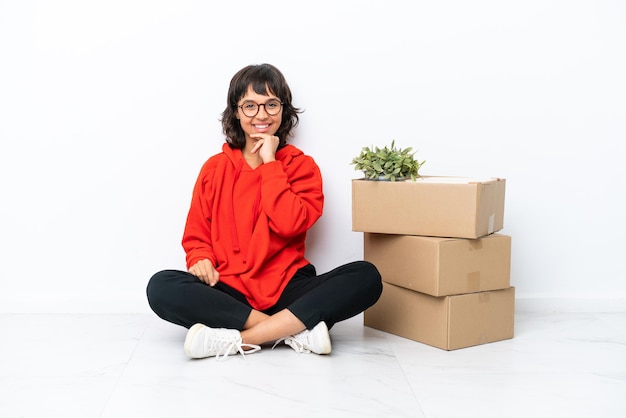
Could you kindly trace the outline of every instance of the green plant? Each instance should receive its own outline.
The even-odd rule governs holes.
[[[376,147],[364,147],[359,155],[353,158],[350,164],[355,166],[355,170],[363,171],[367,179],[375,180],[382,179],[393,181],[410,178],[414,181],[419,177],[419,169],[426,161],[420,162],[414,158],[414,153],[412,147],[401,149],[395,147],[395,140],[392,140],[390,147],[386,146],[382,148]]]

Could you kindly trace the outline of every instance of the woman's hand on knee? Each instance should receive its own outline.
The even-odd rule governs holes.
[[[195,264],[189,268],[189,272],[199,278],[203,282],[210,286],[214,286],[219,280],[219,274],[209,259],[204,259],[199,261]]]

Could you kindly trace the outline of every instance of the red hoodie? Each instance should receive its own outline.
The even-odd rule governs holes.
[[[232,149],[225,143],[221,152],[212,157],[203,165],[194,188],[191,204],[182,241],[188,268],[204,258],[211,260],[220,275],[220,280],[244,294],[252,307],[258,310],[265,310],[276,303],[289,280],[297,270],[309,263],[304,257],[306,231],[321,217],[323,206],[322,180],[320,171],[313,159],[294,146],[288,144],[276,152],[276,161],[263,164],[253,170],[244,160],[241,150]]]

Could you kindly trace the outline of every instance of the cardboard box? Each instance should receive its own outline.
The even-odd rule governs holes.
[[[373,263],[381,273],[383,281],[434,296],[442,296],[510,288],[511,253],[511,236],[494,234],[473,240],[460,238],[450,238],[364,233],[364,259]]]
[[[379,301],[364,312],[364,325],[446,350],[452,350],[513,338],[514,332],[514,300],[515,290],[512,286],[508,289],[441,297],[436,297],[417,292],[388,283],[383,283],[383,292]]]
[[[474,239],[496,232],[503,228],[505,185],[505,180],[497,178],[487,179],[477,179],[457,177],[446,177],[424,176],[414,181],[374,181],[362,179],[352,180],[352,231],[393,234],[465,238]]]

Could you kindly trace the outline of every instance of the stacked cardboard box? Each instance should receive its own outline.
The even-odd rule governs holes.
[[[379,301],[364,313],[365,325],[447,350],[455,349],[512,338],[514,329],[514,288],[510,286],[511,237],[496,233],[503,227],[505,179],[476,179],[452,177],[423,177],[414,182],[392,182],[352,180],[352,230],[364,233],[364,258],[377,266],[383,278],[383,293]]]

